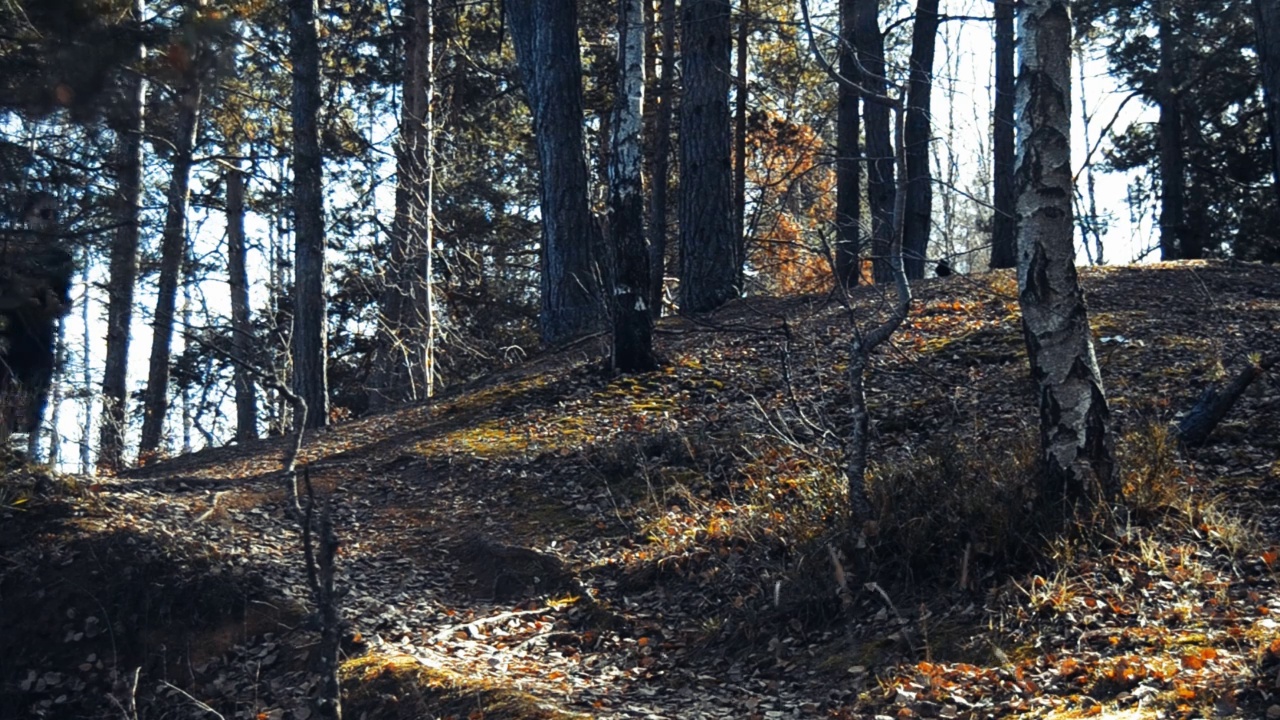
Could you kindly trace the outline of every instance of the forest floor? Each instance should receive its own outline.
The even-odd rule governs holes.
[[[1205,388],[1234,376],[1255,353],[1280,353],[1280,267],[1202,262],[1084,270],[1096,347],[1118,436],[1127,511],[1058,532],[1041,525],[1031,480],[1037,415],[1021,334],[1014,276],[1006,272],[923,281],[909,322],[872,363],[868,395],[873,431],[870,490],[881,516],[856,549],[844,517],[843,439],[850,424],[844,374],[851,331],[884,311],[878,288],[859,288],[852,310],[828,298],[742,300],[707,318],[663,320],[656,335],[665,366],[642,376],[605,373],[601,338],[545,355],[419,405],[340,424],[306,437],[301,457],[318,494],[332,503],[344,632],[342,673],[346,718],[681,718],[1280,717],[1280,377],[1258,379],[1203,448],[1178,450],[1168,428]],[[180,457],[105,480],[55,476],[10,462],[0,488],[0,718],[314,718],[316,630],[298,531],[280,469],[288,440],[277,438]]]

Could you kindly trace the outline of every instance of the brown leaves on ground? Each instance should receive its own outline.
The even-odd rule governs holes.
[[[353,717],[551,718],[576,716],[676,718],[1102,716],[1260,716],[1277,701],[1280,528],[1280,397],[1274,377],[1258,381],[1206,446],[1187,458],[1159,434],[1209,384],[1231,375],[1252,354],[1280,350],[1280,271],[1262,266],[1186,263],[1084,271],[1100,364],[1122,447],[1129,514],[1101,533],[1039,537],[1020,488],[1036,424],[1012,274],[1002,272],[923,282],[909,322],[872,364],[868,400],[873,420],[873,486],[881,487],[885,525],[866,529],[869,551],[854,548],[843,522],[843,444],[848,425],[844,378],[851,328],[886,310],[878,287],[859,288],[851,312],[826,298],[744,299],[707,318],[663,320],[656,336],[665,367],[643,375],[611,377],[602,372],[604,348],[581,344],[417,405],[309,435],[302,458],[334,503],[350,660],[344,675]],[[286,439],[200,453],[141,469],[92,493],[101,507],[47,537],[47,547],[92,540],[123,524],[149,543],[176,536],[208,553],[194,571],[247,573],[268,588],[251,602],[305,606],[297,538],[278,471]],[[22,679],[144,668],[136,694],[147,708],[193,707],[161,678],[229,717],[303,718],[313,628],[284,620],[278,627],[166,644],[156,640],[84,672],[80,641],[14,648],[5,666],[5,709],[53,712],[61,704],[104,702]],[[89,595],[51,588],[61,554],[13,539],[0,548],[0,602],[12,602],[16,566],[44,582],[51,614],[93,607],[121,632],[137,632],[94,576],[76,578]],[[930,507],[946,507],[956,518],[930,516]]]

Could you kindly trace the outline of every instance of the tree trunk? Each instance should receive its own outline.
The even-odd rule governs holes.
[[[1273,182],[1276,199],[1280,201],[1280,6],[1272,0],[1255,0],[1255,19],[1257,38],[1257,45],[1261,59],[1260,68],[1270,131]]]
[[[739,265],[738,288],[743,286],[742,272],[745,266],[746,250],[746,227],[745,222],[746,200],[747,124],[748,80],[747,74],[749,51],[750,19],[750,0],[740,0],[738,32],[736,40],[736,72],[734,142],[734,196],[733,205],[734,235],[738,244],[738,257],[744,259]]]
[[[863,103],[868,173],[868,203],[871,215],[873,276],[876,283],[892,282],[893,273],[889,257],[895,219],[893,215],[895,198],[894,157],[890,125],[890,109],[889,104],[866,96]],[[888,88],[885,73],[884,37],[879,28],[879,0],[856,0],[855,27],[857,51],[866,74],[860,78],[862,86],[873,95],[884,96]]]
[[[544,235],[541,256],[541,338],[546,344],[560,344],[599,328],[601,306],[598,259],[599,234],[588,205],[588,173],[584,157],[582,79],[574,0],[528,0],[504,3],[519,66],[531,109],[541,168],[541,217]]]
[[[87,389],[92,387],[93,379],[92,344],[89,292],[92,263],[89,252],[84,252],[81,271],[82,300],[80,310],[80,318],[83,331],[80,338],[81,344],[81,387]],[[92,474],[93,463],[93,440],[94,398],[91,392],[82,393],[83,413],[80,418],[81,426],[81,436],[79,442],[79,472],[84,475]]]
[[[1017,238],[1014,177],[1015,151],[1015,55],[1014,0],[995,0],[995,95],[993,125],[993,202],[994,208],[992,246],[989,264],[992,269],[1016,267],[1017,261]]]
[[[322,164],[317,119],[320,103],[319,47],[316,20],[318,0],[290,0],[290,60],[292,64],[293,198],[295,245],[295,274],[291,354],[293,391],[307,404],[306,427],[310,429],[325,427],[329,416],[326,356],[326,300],[324,292],[324,262],[325,232],[323,214]]]
[[[245,177],[237,157],[226,174],[227,198],[228,278],[231,307],[231,347],[236,361],[233,379],[237,415],[236,440],[243,442],[258,438],[257,419],[257,400],[254,380],[248,366],[252,361],[255,350],[254,334],[250,316],[250,306],[244,229],[245,207]]]
[[[1090,264],[1099,265],[1106,265],[1103,238],[1103,225],[1098,216],[1096,197],[1095,165],[1091,154],[1086,154],[1084,165],[1084,172],[1086,183],[1086,189],[1083,201],[1087,206],[1087,215],[1078,222],[1081,231],[1082,243]],[[1087,100],[1088,94],[1085,89],[1086,73],[1084,51],[1082,47],[1077,44],[1077,76],[1080,86],[1081,109],[1080,114],[1082,132],[1087,146],[1092,140],[1090,114]],[[1095,250],[1090,251],[1091,239]]]
[[[1019,29],[1022,41],[1021,66],[1017,82],[1017,130],[1020,141],[1016,170],[1019,255],[1019,296],[1032,376],[1039,387],[1040,430],[1045,500],[1066,516],[1079,508],[1116,499],[1118,492],[1108,409],[1093,348],[1085,301],[1076,275],[1072,210],[1073,186],[1070,151],[1071,53],[1071,25],[1068,0],[1029,0],[1022,6]]]
[[[739,296],[742,264],[732,216],[732,174],[728,96],[730,80],[730,3],[726,0],[684,0],[682,7],[682,77],[684,84],[680,121],[680,292],[682,313],[708,312]]]
[[[668,229],[668,208],[672,118],[673,114],[675,61],[676,0],[661,0],[661,78],[658,84],[657,104],[653,143],[653,170],[651,177],[649,235],[650,271],[651,275],[649,301],[651,314],[655,319],[660,317],[664,299],[665,263]]]
[[[138,457],[141,465],[154,457],[159,447],[168,407],[171,350],[178,285],[186,252],[186,220],[192,159],[199,125],[202,97],[202,87],[199,78],[193,75],[178,99],[178,114],[175,130],[172,172],[167,197],[166,215],[161,243],[161,254],[156,306],[153,317],[153,337],[149,360],[148,379],[144,397],[144,413]]]
[[[1159,132],[1161,191],[1160,237],[1161,259],[1166,261],[1186,258],[1182,241],[1185,233],[1185,166],[1179,93],[1176,87],[1176,56],[1173,0],[1159,0],[1158,32],[1159,48],[1159,62],[1157,70],[1157,101],[1159,105]]]
[[[860,146],[859,92],[848,84],[838,83],[837,95],[836,224],[835,273],[837,282],[844,288],[852,287],[860,282],[861,243]],[[839,71],[843,78],[860,79],[854,54],[856,50],[855,19],[856,0],[840,0],[840,38]]]
[[[932,180],[930,164],[931,116],[931,99],[934,57],[938,26],[938,0],[918,0],[913,30],[907,103],[904,133],[907,171],[903,246],[904,264],[908,279],[923,279],[932,222]]]
[[[426,267],[430,262],[429,244],[432,227],[430,222],[431,170],[430,101],[433,53],[432,40],[434,1],[414,0],[405,5],[402,15],[405,34],[405,59],[402,83],[402,106],[399,142],[397,146],[397,182],[395,200],[395,218],[390,236],[390,251],[384,277],[376,364],[371,384],[370,407],[376,410],[395,403],[428,395],[430,348],[428,338],[433,321],[429,298],[430,285]]]
[[[644,206],[641,131],[643,119],[644,59],[645,53],[643,15],[640,0],[619,0],[618,51],[619,80],[613,113],[609,176],[610,226],[615,264],[612,313],[613,329],[613,365],[615,369],[630,372],[648,371],[657,368],[652,346],[652,317],[646,302],[650,278],[648,249],[644,232]]]
[[[116,194],[118,226],[112,239],[107,288],[108,297],[106,347],[102,390],[103,408],[99,432],[98,471],[112,474],[123,468],[127,394],[127,371],[135,287],[138,270],[143,154],[142,137],[145,125],[146,85],[140,72],[131,72],[126,75],[124,94],[127,99],[126,118],[117,135],[117,151],[118,185]],[[145,0],[135,0],[133,10],[134,22],[140,23],[145,9]],[[140,44],[137,51],[138,59],[145,59],[146,47]]]

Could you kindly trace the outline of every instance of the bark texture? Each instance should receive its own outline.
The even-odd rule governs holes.
[[[1032,377],[1037,382],[1045,500],[1066,514],[1098,502],[1109,502],[1118,496],[1109,413],[1094,352],[1086,307],[1075,269],[1070,152],[1070,59],[1071,23],[1067,0],[1029,0],[1022,7],[1018,33],[1022,41],[1021,64],[1017,84],[1017,127],[1019,142],[1016,173],[1019,253],[1019,294]]]
[[[894,155],[890,118],[891,108],[889,103],[869,97],[864,98],[863,105],[868,175],[868,203],[871,216],[873,275],[876,283],[893,281],[893,273],[889,256],[895,225],[894,212],[895,198]],[[863,88],[873,95],[886,96],[888,86],[885,71],[884,37],[879,26],[879,0],[856,0],[855,27],[858,54],[864,74],[861,79]]]
[[[320,103],[319,51],[316,22],[317,0],[290,0],[290,58],[293,67],[291,112],[293,129],[295,268],[293,334],[292,338],[293,390],[307,405],[305,427],[318,428],[327,425],[328,413],[326,316],[322,168],[317,119]]]
[[[939,21],[938,12],[938,0],[917,0],[914,24],[905,122],[906,188],[903,247],[905,271],[909,279],[916,280],[924,277],[930,231],[932,224],[932,182],[929,147],[931,139],[931,98],[936,39]]]
[[[852,287],[860,282],[861,240],[860,156],[861,152],[859,106],[860,95],[855,88],[845,83],[838,83],[837,107],[836,190],[836,229],[835,270],[837,282],[843,287]],[[860,80],[856,58],[855,17],[856,0],[840,0],[840,39],[839,72],[842,77],[852,80]]]
[[[245,178],[239,159],[235,159],[226,174],[226,210],[228,249],[228,277],[231,307],[232,341],[232,352],[236,360],[233,379],[237,416],[236,439],[241,442],[258,438],[257,420],[258,410],[255,384],[249,367],[255,350],[254,332],[251,322],[244,227],[245,209]]]
[[[682,76],[684,87],[680,117],[680,296],[682,313],[697,313],[713,310],[739,295],[742,263],[732,217],[732,174],[728,96],[731,75],[730,56],[731,40],[730,3],[725,0],[685,0],[682,5]]]
[[[613,345],[612,349],[614,369],[625,371],[647,371],[656,368],[652,345],[652,319],[647,302],[650,275],[648,250],[644,228],[644,199],[642,179],[643,152],[641,133],[643,123],[644,59],[644,28],[641,0],[619,0],[619,40],[618,57],[619,81],[613,113],[609,176],[609,209],[615,266],[612,299]]]
[[[675,0],[661,0],[660,10],[661,34],[661,77],[657,89],[653,144],[653,166],[651,177],[649,220],[650,285],[649,300],[651,315],[655,318],[660,317],[663,304],[669,206],[671,136],[674,96],[676,9]]]
[[[170,183],[167,194],[166,214],[161,244],[161,256],[156,305],[153,317],[153,335],[149,361],[148,379],[144,399],[144,414],[139,449],[139,462],[145,462],[157,453],[168,408],[171,351],[177,291],[187,247],[185,222],[188,207],[190,175],[202,101],[201,83],[194,76],[178,98],[179,108],[175,132]]]
[[[1269,122],[1274,190],[1277,201],[1280,202],[1280,5],[1272,0],[1255,0],[1255,20],[1257,36],[1257,46],[1260,54],[1262,83]]]
[[[1158,22],[1159,58],[1157,72],[1157,101],[1159,105],[1158,136],[1159,140],[1161,186],[1160,239],[1161,259],[1165,261],[1195,257],[1200,253],[1189,254],[1183,246],[1186,233],[1185,168],[1182,121],[1177,83],[1175,13],[1172,0],[1160,0]]]
[[[503,3],[532,114],[541,170],[541,213],[543,232],[540,326],[542,339],[547,344],[560,344],[598,329],[601,315],[600,283],[597,250],[601,242],[588,205],[588,173],[584,157],[582,79],[574,0],[530,0]]]
[[[1015,45],[1014,0],[996,0],[995,5],[995,93],[993,125],[993,201],[994,209],[992,246],[989,265],[992,269],[1013,268],[1017,263],[1016,218],[1014,176],[1015,150]]]
[[[734,199],[733,203],[734,235],[738,244],[738,257],[746,259],[746,175],[747,153],[747,107],[749,92],[748,71],[750,25],[750,0],[739,0],[738,27],[735,54],[736,71],[735,82],[734,157]],[[745,263],[740,263],[738,285],[742,287],[743,279],[741,275]]]
[[[107,315],[106,350],[103,374],[103,408],[99,434],[98,471],[110,474],[122,470],[127,394],[127,370],[135,286],[138,269],[138,255],[143,156],[142,136],[145,128],[146,86],[141,74],[131,72],[126,77],[124,91],[127,100],[126,117],[117,132],[117,156],[115,164],[119,171],[115,200],[119,226],[113,235],[110,254],[107,289],[108,300]],[[144,0],[134,0],[133,22],[140,22],[144,11]],[[138,59],[145,57],[145,46],[140,44],[137,50]]]

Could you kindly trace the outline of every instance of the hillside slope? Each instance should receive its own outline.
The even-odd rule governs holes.
[[[1206,387],[1244,366],[1250,353],[1280,353],[1280,268],[1203,262],[1090,270],[1083,273],[1102,371],[1122,447],[1131,517],[1099,539],[1042,538],[1021,524],[1036,412],[1019,327],[1014,277],[1002,272],[921,282],[912,317],[869,375],[875,493],[885,513],[870,550],[876,577],[848,578],[841,553],[842,440],[847,423],[843,376],[851,327],[882,311],[877,288],[860,288],[848,310],[827,298],[742,300],[708,318],[664,320],[657,334],[664,369],[640,376],[607,377],[599,341],[582,342],[420,405],[348,423],[308,436],[301,456],[317,489],[334,503],[346,634],[348,718],[683,718],[1080,716],[1122,710],[1134,717],[1264,714],[1280,700],[1277,567],[1280,525],[1280,384],[1274,376],[1257,381],[1205,447],[1179,457],[1162,431]],[[0,717],[120,717],[198,717],[197,700],[228,718],[307,718],[314,643],[298,535],[279,470],[287,440],[278,439],[178,458],[93,484],[12,468],[0,488]]]

